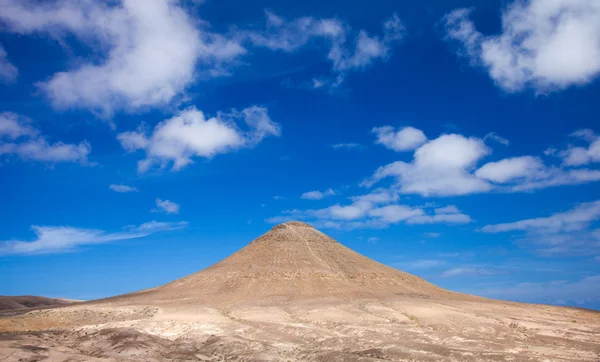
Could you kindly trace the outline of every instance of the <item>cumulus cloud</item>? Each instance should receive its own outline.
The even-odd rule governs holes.
[[[576,138],[588,143],[588,147],[574,146],[570,146],[565,150],[560,151],[556,155],[562,159],[565,166],[579,166],[588,164],[594,162],[600,162],[600,137],[597,136],[594,131],[587,129],[581,129],[572,133],[571,137]]]
[[[180,205],[176,203],[169,200],[162,200],[158,197],[156,200],[156,209],[151,210],[154,212],[163,212],[169,214],[178,214],[180,209]]]
[[[444,18],[448,37],[462,44],[459,53],[470,59],[472,65],[483,67],[498,86],[509,92],[515,92],[530,88],[543,93],[562,89],[575,85],[582,85],[590,82],[600,74],[600,3],[595,0],[530,0],[526,1],[515,1],[502,12],[502,33],[495,35],[485,35],[478,31],[475,25],[469,18],[471,9],[459,9],[452,12]]]
[[[362,29],[356,33],[352,31],[351,27],[336,18],[326,18],[302,17],[292,20],[288,20],[271,12],[266,11],[266,29],[259,31],[239,31],[237,35],[244,41],[248,41],[255,46],[286,52],[293,52],[313,41],[318,40],[325,41],[328,48],[327,58],[332,64],[333,71],[341,75],[330,81],[317,78],[313,78],[313,88],[330,88],[339,86],[343,81],[343,76],[347,71],[364,69],[378,60],[384,60],[389,57],[393,43],[403,39],[404,28],[398,16],[394,14],[382,24],[382,34],[378,36],[372,36]]]
[[[61,142],[49,143],[39,130],[33,127],[30,120],[17,114],[8,112],[0,113],[0,155],[15,156],[26,161],[35,161],[51,163],[70,162],[76,162],[84,164],[88,162],[87,156],[91,151],[91,147],[86,140],[78,144],[70,144]]]
[[[138,192],[139,190],[135,187],[130,186],[122,184],[111,184],[109,187],[111,190],[119,193],[123,193]]]
[[[413,127],[405,127],[397,131],[396,132],[392,126],[384,126],[382,127],[376,127],[371,131],[376,134],[377,138],[376,143],[380,144],[389,149],[400,152],[401,151],[406,151],[413,150],[420,146],[427,141],[427,138],[422,131]]]
[[[595,201],[580,204],[569,210],[556,213],[550,216],[526,219],[508,223],[486,225],[480,230],[487,233],[519,232],[524,233],[525,237],[519,240],[522,245],[535,248],[536,252],[546,255],[594,255],[600,252],[600,229],[592,228],[593,223],[600,220],[600,201]]]
[[[11,83],[15,81],[18,76],[18,69],[8,60],[6,52],[1,44],[0,47],[0,82]]]
[[[149,136],[143,128],[133,131],[120,133],[117,137],[123,147],[128,151],[145,150],[146,158],[138,162],[138,172],[145,172],[157,164],[162,168],[173,162],[172,170],[177,171],[192,163],[192,157],[210,158],[218,154],[225,153],[241,148],[252,148],[267,136],[277,136],[281,133],[279,125],[271,120],[266,108],[254,106],[240,111],[234,110],[230,113],[219,113],[215,116],[207,119],[204,113],[194,107],[181,111],[177,115],[158,124]],[[246,130],[242,130],[238,124],[240,120],[244,121]]]
[[[166,105],[182,93],[197,77],[212,77],[227,74],[227,64],[245,52],[244,48],[236,42],[223,36],[197,27],[200,23],[191,18],[177,1],[157,0],[150,7],[145,1],[125,0],[114,2],[72,1],[54,1],[42,2],[26,0],[5,0],[3,4],[0,21],[8,31],[20,34],[46,34],[54,38],[66,38],[71,34],[84,45],[103,50],[106,55],[101,61],[92,60],[81,62],[70,70],[56,73],[46,81],[38,83],[39,88],[46,94],[56,108],[88,108],[108,114],[117,109],[135,110],[144,107]]]
[[[455,207],[448,207],[446,212],[437,212],[429,208],[398,204],[398,195],[390,190],[378,189],[370,193],[358,196],[350,197],[351,203],[345,204],[337,203],[325,208],[317,209],[300,210],[296,209],[283,211],[281,215],[267,219],[268,223],[278,223],[296,219],[306,220],[319,227],[330,228],[354,229],[361,228],[384,228],[402,222],[409,224],[431,224],[435,223],[454,224],[464,224],[472,221],[470,217],[462,213]]]
[[[524,156],[520,157],[507,158],[496,162],[489,162],[484,165],[475,172],[475,175],[479,178],[498,183],[504,183],[518,179],[535,179],[544,178],[546,175],[546,168],[542,161],[538,158],[530,156]]]
[[[436,196],[459,195],[480,192],[486,192],[492,189],[492,185],[487,182],[476,177],[471,172],[477,162],[491,152],[481,139],[475,138],[469,138],[456,134],[446,134],[428,142],[416,149],[413,161],[409,163],[397,161],[377,169],[372,177],[362,183],[366,186],[370,186],[387,177],[397,177],[400,193],[413,193],[425,196]]]
[[[421,145],[415,150],[412,162],[397,161],[380,167],[368,178],[362,182],[363,186],[370,187],[387,178],[392,178],[396,180],[392,188],[406,194],[418,194],[426,197],[435,196],[448,196],[490,192],[494,190],[501,192],[521,192],[563,185],[576,185],[600,180],[600,171],[591,169],[570,169],[544,164],[540,158],[532,156],[511,157],[487,163],[477,169],[477,164],[491,154],[491,150],[482,139],[455,134],[444,134]],[[595,152],[594,140],[590,147],[590,155]],[[594,133],[585,132],[588,140]]]
[[[303,193],[301,196],[302,199],[315,200],[319,200],[325,198],[325,197],[334,195],[337,193],[332,189],[331,188],[323,192],[319,191],[312,191]]]
[[[144,237],[159,231],[163,231],[179,229],[187,226],[186,222],[167,223],[153,221],[137,226],[126,227],[127,231],[115,232],[107,232],[103,230],[78,228],[67,226],[32,226],[31,228],[36,236],[35,240],[28,241],[16,240],[0,241],[0,255],[23,255],[53,253],[69,252],[74,251],[81,246],[107,243],[111,242]]]

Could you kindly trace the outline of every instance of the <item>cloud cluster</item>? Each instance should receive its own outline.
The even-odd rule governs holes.
[[[0,241],[0,255],[20,255],[54,253],[75,251],[79,246],[98,244],[144,237],[159,231],[165,231],[179,229],[186,226],[188,222],[179,222],[169,223],[152,221],[138,226],[129,226],[126,231],[118,232],[107,232],[102,230],[92,229],[85,229],[66,226],[32,226],[31,228],[36,236],[35,240],[29,241],[14,240],[8,241]]]
[[[399,161],[380,167],[372,176],[363,183],[366,186],[370,186],[387,177],[397,177],[400,193],[413,193],[428,196],[462,195],[472,193],[489,191],[492,187],[489,183],[476,177],[472,171],[478,161],[491,152],[482,140],[474,137],[469,138],[456,134],[445,134],[422,145],[415,150],[413,161],[409,163]]]
[[[364,69],[378,60],[385,60],[390,56],[392,44],[402,39],[404,32],[404,28],[398,16],[394,14],[382,24],[382,36],[372,36],[362,29],[355,34],[349,26],[336,18],[326,18],[302,17],[292,20],[285,19],[267,10],[266,15],[267,24],[265,29],[261,31],[241,31],[236,35],[245,41],[249,41],[252,45],[278,51],[293,52],[313,41],[325,41],[328,48],[327,58],[332,64],[332,70],[338,74],[333,80],[314,78],[312,84],[313,88],[333,88],[338,86],[343,82],[345,73],[349,71]]]
[[[185,90],[198,77],[212,77],[227,74],[226,65],[245,52],[244,47],[232,40],[197,27],[198,23],[187,14],[178,1],[156,0],[149,6],[145,1],[133,0],[123,0],[111,5],[105,2],[83,1],[50,1],[41,3],[28,0],[7,0],[2,2],[0,21],[8,31],[20,34],[41,34],[62,40],[72,35],[84,45],[96,49],[100,49],[107,55],[100,61],[93,60],[81,63],[69,70],[56,73],[46,81],[38,83],[39,88],[46,94],[56,108],[82,107],[100,111],[107,115],[118,109],[136,110],[143,107],[168,104]]]
[[[546,282],[535,282],[513,283],[509,286],[496,286],[473,289],[468,292],[492,298],[521,301],[526,302],[537,302],[544,301],[547,303],[560,304],[571,303],[584,304],[588,302],[595,302],[600,301],[600,288],[598,288],[600,281],[600,275],[588,276],[576,281],[557,280]]]
[[[35,161],[51,163],[70,162],[76,162],[84,164],[88,162],[87,157],[91,150],[91,146],[85,141],[78,144],[69,144],[61,142],[49,143],[39,130],[33,127],[30,120],[17,114],[8,112],[0,113],[0,155],[15,156],[27,161]]]
[[[175,116],[156,125],[150,135],[142,128],[135,131],[120,133],[117,137],[123,147],[128,151],[145,150],[146,158],[138,162],[138,172],[145,172],[155,165],[165,168],[172,161],[172,171],[180,170],[193,162],[192,157],[199,157],[210,158],[218,154],[225,153],[241,148],[252,148],[267,136],[280,136],[280,126],[271,120],[266,108],[254,106],[240,111],[234,110],[230,113],[218,113],[216,117],[207,118],[203,112],[193,107],[181,111]],[[243,119],[246,130],[242,130],[238,122]]]
[[[278,223],[296,219],[306,220],[320,227],[344,229],[371,228],[384,228],[402,222],[409,224],[432,224],[436,223],[455,224],[465,224],[473,221],[468,215],[464,214],[454,206],[450,206],[436,209],[399,204],[397,202],[399,198],[396,193],[383,189],[377,189],[370,193],[350,198],[351,203],[344,205],[337,203],[325,208],[317,209],[300,210],[296,209],[283,211],[282,215],[266,219],[270,223]]]
[[[458,9],[447,15],[444,20],[448,37],[457,41],[461,44],[460,54],[468,57],[473,65],[483,67],[497,84],[508,92],[517,92],[529,87],[544,93],[590,82],[600,74],[600,2],[593,0],[531,0],[527,1],[515,1],[502,13],[502,30],[500,34],[487,36],[478,31],[469,17],[470,9]]]
[[[600,171],[591,169],[576,169],[546,165],[539,157],[531,156],[512,157],[486,163],[478,168],[479,163],[493,152],[483,139],[455,134],[443,134],[437,138],[426,142],[415,149],[412,162],[397,161],[380,167],[361,184],[370,187],[389,177],[396,179],[392,189],[405,194],[418,194],[422,196],[451,196],[490,192],[494,190],[505,192],[519,192],[563,185],[581,184],[600,180]],[[391,138],[384,138],[391,149],[400,150],[397,134],[392,131]],[[590,155],[595,155],[598,140],[594,139],[586,152]],[[377,143],[383,143],[381,136],[377,134]],[[419,134],[415,130],[411,130],[411,134]],[[587,159],[591,162],[595,159],[591,156]]]
[[[0,82],[11,83],[15,81],[18,75],[18,69],[8,60],[6,52],[1,44],[0,47]]]
[[[518,232],[525,233],[525,238],[520,239],[521,243],[528,247],[533,247],[538,253],[546,255],[562,255],[566,253],[573,255],[597,255],[600,251],[600,230],[591,226],[600,219],[600,201],[582,203],[567,211],[559,212],[547,217],[541,217],[500,224],[488,225],[484,226],[480,231],[488,233]]]

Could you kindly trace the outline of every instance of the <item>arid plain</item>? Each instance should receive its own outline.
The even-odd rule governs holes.
[[[362,361],[600,361],[600,313],[583,309],[503,302],[447,291],[410,274],[385,266],[352,251],[309,225],[298,222],[288,222],[275,227],[243,249],[212,267],[160,287],[107,299],[7,314],[0,318],[0,361]]]

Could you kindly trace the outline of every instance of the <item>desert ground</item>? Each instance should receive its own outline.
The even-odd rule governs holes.
[[[600,313],[583,309],[503,302],[447,291],[410,274],[385,266],[352,251],[307,224],[291,222],[277,226],[225,260],[207,269],[160,287],[107,299],[37,310],[0,317],[0,361],[367,361],[600,361]]]

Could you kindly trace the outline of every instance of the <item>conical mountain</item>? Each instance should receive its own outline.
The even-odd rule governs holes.
[[[372,298],[381,299],[400,295],[430,297],[441,296],[448,297],[460,295],[440,288],[418,277],[381,264],[355,252],[304,222],[293,221],[277,225],[242,249],[211,267],[160,287],[120,297],[140,301],[174,303],[196,303],[210,305],[229,305],[241,303],[284,303],[302,300],[321,299],[341,299]]]

